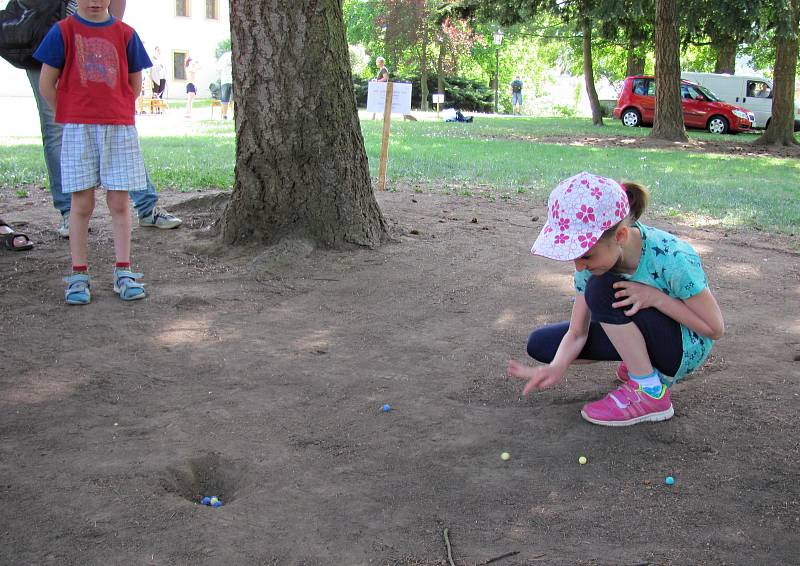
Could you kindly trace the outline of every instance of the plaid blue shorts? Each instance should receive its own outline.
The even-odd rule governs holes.
[[[64,124],[61,153],[61,170],[62,192],[67,193],[77,192],[101,186],[108,190],[141,191],[146,190],[146,173],[135,126],[128,125],[76,124]]]

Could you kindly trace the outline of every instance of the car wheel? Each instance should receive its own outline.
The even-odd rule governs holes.
[[[708,123],[708,128],[709,132],[716,134],[723,134],[727,133],[729,129],[729,125],[727,119],[722,116],[717,115],[711,118]]]
[[[636,127],[641,125],[641,116],[639,112],[635,109],[628,109],[624,111],[621,117],[621,120],[624,125],[628,127]]]

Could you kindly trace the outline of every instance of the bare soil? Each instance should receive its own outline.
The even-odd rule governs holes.
[[[131,304],[120,301],[111,291],[112,242],[108,214],[98,209],[90,238],[94,300],[86,307],[65,307],[61,279],[68,266],[68,244],[55,235],[56,215],[45,197],[0,200],[2,215],[28,232],[37,245],[30,253],[0,252],[0,314],[5,331],[0,382],[0,532],[2,564],[113,565],[448,565],[443,530],[448,529],[454,565],[476,565],[511,552],[496,565],[797,565],[800,545],[800,425],[796,414],[800,395],[800,250],[795,239],[755,232],[705,230],[650,216],[646,221],[687,238],[701,253],[728,329],[704,369],[674,388],[675,417],[668,422],[617,429],[594,426],[580,420],[579,408],[612,388],[613,364],[576,367],[556,389],[522,398],[520,384],[503,374],[508,358],[525,359],[526,334],[537,325],[566,318],[571,308],[571,266],[531,257],[528,250],[544,218],[544,207],[521,200],[500,201],[421,194],[403,188],[377,196],[396,241],[376,250],[322,251],[296,240],[271,248],[219,248],[208,234],[227,196],[163,193],[162,202],[185,219],[185,226],[173,231],[133,228],[134,266],[146,273],[148,298]],[[219,495],[224,505],[215,509],[198,504],[202,495]]]

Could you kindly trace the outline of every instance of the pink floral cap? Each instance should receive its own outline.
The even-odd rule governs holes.
[[[583,172],[561,182],[551,193],[548,200],[548,216],[546,224],[531,248],[531,253],[552,259],[564,261],[574,260],[584,254],[595,245],[604,232],[625,218],[629,212],[629,204],[626,192],[620,184],[614,180]]]

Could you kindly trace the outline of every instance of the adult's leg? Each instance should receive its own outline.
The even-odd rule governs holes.
[[[155,208],[158,200],[157,190],[150,177],[149,172],[146,172],[146,189],[142,191],[130,191],[129,196],[139,218],[143,218],[149,216]]]
[[[40,94],[39,85],[40,69],[28,69],[27,74],[38,109],[45,161],[48,172],[49,183],[54,207],[63,215],[69,212],[71,207],[71,195],[62,193],[61,180],[61,148],[63,127],[55,122],[54,112]]]
[[[227,119],[228,115],[228,110],[230,102],[232,95],[232,83],[226,83],[221,86],[221,93],[222,113],[223,119]]]
[[[187,99],[186,116],[191,118],[193,106],[193,101],[197,92],[193,90],[194,86],[191,89],[187,88]]]

